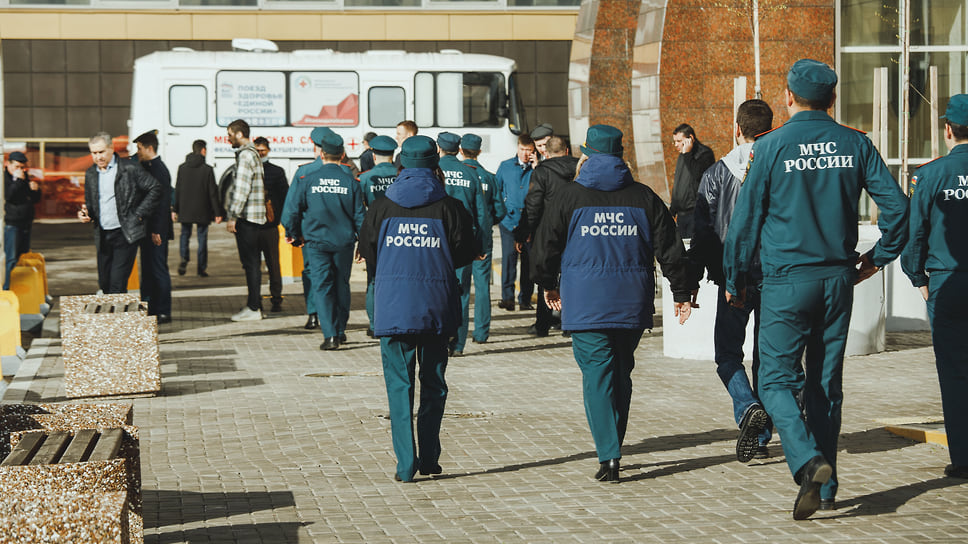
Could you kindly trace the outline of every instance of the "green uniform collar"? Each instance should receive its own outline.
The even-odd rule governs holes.
[[[787,122],[788,123],[793,122],[823,120],[834,121],[825,111],[815,110],[807,110],[798,112],[791,117]]]

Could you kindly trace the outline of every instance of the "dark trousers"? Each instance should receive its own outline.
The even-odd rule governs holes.
[[[6,225],[4,231],[4,251],[6,262],[5,277],[3,285],[3,290],[9,290],[11,272],[16,265],[21,255],[30,251],[30,247],[31,225],[23,226]]]
[[[98,227],[97,262],[99,287],[103,293],[108,294],[126,293],[128,280],[134,265],[138,249],[138,243],[128,243],[120,228],[106,231]]]
[[[279,242],[279,233],[277,225],[267,225],[260,228],[258,236],[259,248],[265,261],[269,276],[269,289],[272,303],[277,304],[282,302],[282,282],[280,265]]]
[[[240,219],[236,223],[236,240],[240,261],[245,272],[247,289],[247,307],[252,310],[261,310],[261,258],[259,248],[259,237],[260,225]]]
[[[448,358],[448,340],[446,336],[431,334],[380,337],[383,369],[390,413],[392,442],[397,459],[396,473],[403,481],[410,481],[419,469],[433,473],[437,467],[441,451],[439,433],[448,392],[445,376]],[[413,412],[415,367],[419,361],[420,399],[416,422],[417,430],[416,442],[414,437]]]
[[[536,315],[535,328],[540,333],[547,333],[555,321],[552,311],[547,305],[544,300],[544,289],[539,285],[537,288],[537,296]]]
[[[207,242],[209,223],[181,223],[180,248],[179,246],[181,261],[185,263],[190,262],[190,242],[193,224],[197,226],[197,273],[205,272],[207,268]]]
[[[953,272],[932,272],[929,284],[930,294],[927,305],[932,331],[932,336],[940,387],[944,419],[951,462],[956,466],[968,466],[968,389],[968,337],[965,333],[968,318],[965,313],[965,308],[968,303],[968,274]]]
[[[513,300],[515,290],[514,285],[517,274],[517,265],[520,258],[519,303],[530,303],[531,297],[534,292],[534,286],[530,278],[530,265],[527,244],[519,255],[516,251],[513,233],[502,225],[500,226],[502,257],[502,300]]]
[[[168,265],[168,238],[163,234],[161,246],[153,243],[149,233],[141,242],[141,300],[148,302],[148,315],[171,315],[171,301],[172,285]]]
[[[676,223],[679,236],[683,239],[691,239],[694,231],[694,210],[690,210],[686,212],[679,212],[676,216]]]

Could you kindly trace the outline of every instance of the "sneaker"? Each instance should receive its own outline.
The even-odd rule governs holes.
[[[768,415],[761,405],[757,404],[753,404],[746,411],[742,419],[740,427],[740,433],[736,445],[736,454],[737,460],[743,463],[749,462],[757,453],[759,446],[759,436],[762,432],[768,420]]]
[[[261,310],[253,310],[245,306],[242,310],[232,316],[231,320],[235,322],[244,321],[257,321],[263,318]]]

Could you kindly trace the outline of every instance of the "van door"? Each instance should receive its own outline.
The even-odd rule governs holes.
[[[192,143],[199,138],[208,141],[208,152],[212,151],[214,133],[208,127],[214,120],[210,114],[211,92],[207,83],[196,81],[166,81],[164,87],[166,91],[164,96],[165,114],[164,131],[159,136],[160,151],[173,175],[171,180],[174,184],[177,166],[183,162],[186,155],[192,152]],[[209,164],[213,163],[209,154]]]

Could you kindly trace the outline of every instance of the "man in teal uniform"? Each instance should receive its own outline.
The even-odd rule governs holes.
[[[487,170],[477,160],[481,149],[482,137],[472,133],[462,135],[459,152],[465,157],[463,163],[474,168],[481,182],[481,187],[489,214],[489,220],[482,238],[482,251],[484,259],[472,262],[475,302],[473,342],[484,343],[488,340],[491,320],[490,289],[492,270],[492,257],[493,245],[492,228],[502,220],[506,212],[500,192],[497,188],[495,175]]]
[[[945,142],[950,151],[948,155],[924,165],[916,170],[911,180],[912,200],[911,205],[910,240],[901,257],[902,269],[920,291],[927,303],[942,399],[943,411],[951,464],[945,468],[944,475],[954,478],[968,479],[968,337],[964,334],[968,326],[968,316],[964,311],[968,303],[968,244],[961,239],[968,230],[968,94],[957,94],[949,100],[945,116]]]
[[[445,192],[462,203],[473,219],[474,233],[477,244],[479,260],[484,244],[483,239],[489,231],[490,213],[487,207],[480,180],[474,168],[464,164],[457,158],[461,140],[457,134],[443,132],[438,135],[437,142],[440,156],[439,167],[443,173],[445,181]],[[472,265],[468,264],[456,270],[461,296],[462,322],[450,344],[450,356],[455,357],[462,356],[468,333],[470,296],[472,275]]]
[[[284,205],[280,221],[286,231],[286,241],[295,247],[301,247],[304,241],[301,232],[301,225],[292,222],[295,215],[295,195],[301,191],[302,185],[308,174],[322,167],[321,151],[322,139],[328,134],[333,134],[332,130],[327,127],[316,127],[311,131],[310,138],[314,145],[313,152],[315,157],[313,161],[299,166],[294,174]],[[303,269],[301,274],[305,301],[308,317],[304,328],[310,330],[320,327],[316,311],[309,271],[311,266],[307,252],[303,250]],[[342,169],[347,173],[352,175],[351,169],[341,164]]]
[[[374,164],[373,168],[364,172],[360,176],[360,185],[363,192],[364,202],[368,209],[374,201],[385,196],[385,191],[395,181],[398,172],[396,167],[392,164],[392,158],[397,145],[393,138],[386,136],[376,136],[370,139],[368,151]],[[373,307],[374,303],[373,294],[373,279],[367,283],[366,298],[366,310],[368,317],[368,326],[367,335],[373,338]]]
[[[789,467],[800,489],[793,508],[793,519],[806,519],[820,507],[833,508],[837,485],[835,466],[842,405],[842,366],[855,286],[899,255],[907,238],[907,201],[871,141],[859,131],[839,125],[826,112],[835,100],[836,72],[821,62],[802,58],[788,72],[785,100],[790,119],[781,127],[759,138],[753,146],[744,188],[740,191],[724,245],[724,267],[728,300],[741,305],[745,292],[744,282],[759,250],[762,273],[760,343],[760,398],[779,431]],[[883,235],[871,250],[858,258],[858,202],[864,188],[881,210],[878,222]],[[796,400],[802,388],[806,422]],[[800,358],[806,348],[805,362],[801,373]]]
[[[325,338],[319,349],[326,350],[336,349],[346,340],[345,329],[349,314],[350,300],[349,279],[352,267],[354,245],[365,214],[362,193],[359,183],[341,167],[340,162],[343,152],[343,139],[335,133],[328,133],[322,139],[322,167],[307,174],[296,194],[294,224],[301,225],[301,233],[305,241],[303,252],[309,254],[311,284],[321,330]]]

